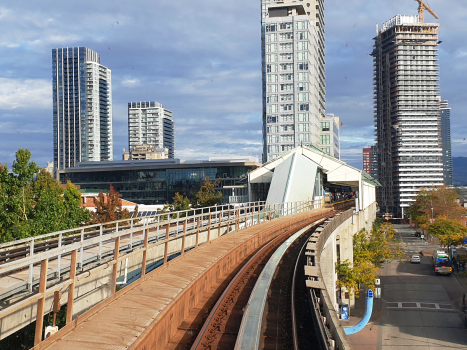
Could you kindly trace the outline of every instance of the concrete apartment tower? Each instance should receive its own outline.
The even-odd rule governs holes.
[[[157,149],[168,148],[168,158],[175,158],[175,129],[172,113],[170,110],[163,108],[163,104],[153,101],[147,102],[132,102],[128,103],[128,119],[129,147],[130,151],[141,145],[153,146]]]
[[[402,216],[422,187],[426,188],[443,185],[443,169],[440,125],[439,82],[439,71],[437,54],[439,23],[423,23],[419,16],[410,16],[398,15],[383,24],[383,28],[378,30],[372,54],[374,63],[374,98],[378,161],[378,179],[382,186],[378,188],[378,200],[381,210]]]
[[[451,150],[451,143],[450,120],[450,115],[451,109],[448,104],[448,100],[440,100],[440,117],[441,129],[442,151],[442,159],[443,169],[444,183],[448,186],[452,186],[452,182],[453,168]]]
[[[100,56],[96,52],[84,47],[76,47],[72,48],[57,48],[52,50],[53,113],[54,169],[57,170],[76,166],[77,162],[92,161],[104,161],[113,160],[112,123],[112,101],[111,70],[100,64]]]
[[[313,145],[321,149],[320,137],[321,129],[320,123],[325,117],[325,80],[324,25],[324,0],[317,0],[314,4],[286,1],[262,0],[262,58],[263,96],[263,162],[267,162],[300,145]],[[332,148],[326,145],[326,149]],[[330,144],[334,143],[333,139]]]

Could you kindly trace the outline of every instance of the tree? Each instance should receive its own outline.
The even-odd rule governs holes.
[[[462,243],[464,239],[467,235],[467,228],[462,224],[456,220],[451,219],[441,216],[436,219],[435,222],[430,225],[428,231],[432,235],[437,236],[442,244],[448,246],[449,250],[452,245],[458,245]]]
[[[209,177],[205,177],[204,184],[200,189],[196,195],[197,205],[199,207],[207,207],[216,205],[221,203],[222,193],[220,192],[216,192],[214,189],[220,185],[220,179],[211,184]]]
[[[91,224],[101,223],[105,223],[125,219],[131,218],[131,214],[126,208],[122,210],[122,202],[119,197],[119,193],[115,191],[113,186],[111,184],[109,193],[107,194],[100,192],[95,202],[96,204],[96,212],[92,212]],[[126,222],[122,223],[126,225]]]
[[[375,282],[379,275],[379,271],[385,261],[403,256],[400,246],[400,242],[395,239],[395,226],[376,220],[370,233],[365,230],[362,230],[353,236],[353,264],[347,260],[342,262],[338,261],[336,264],[336,272],[338,275],[338,279],[337,283],[339,287],[344,287],[350,291],[355,290],[358,297],[358,285],[365,285],[369,288],[374,288]]]
[[[464,208],[458,204],[459,194],[453,189],[449,189],[444,185],[439,187],[434,187],[430,189],[421,189],[414,202],[409,208],[407,212],[415,222],[425,223],[424,221],[417,218],[424,217],[427,219],[432,217],[436,219],[441,216],[450,219],[460,221],[464,220],[466,212]]]
[[[177,192],[173,198],[173,209],[174,211],[178,211],[189,210],[191,207],[189,198],[184,196]],[[187,213],[181,213],[179,217],[185,217]]]
[[[29,150],[19,149],[16,153],[16,159],[13,164],[13,171],[9,172],[7,164],[0,166],[0,242],[6,242],[66,229],[77,227],[86,223],[90,216],[86,209],[81,207],[80,200],[81,195],[74,186],[68,183],[65,193],[56,180],[44,169],[40,169],[34,161],[30,162],[31,154]]]

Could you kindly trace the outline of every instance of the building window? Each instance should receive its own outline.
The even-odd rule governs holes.
[[[309,111],[309,104],[307,103],[303,103],[298,105],[298,110],[301,111]]]
[[[267,24],[266,27],[266,32],[273,32],[277,31],[277,24]]]
[[[328,122],[321,122],[320,125],[321,131],[330,131],[330,123]]]
[[[324,145],[330,144],[330,135],[320,135],[320,141],[321,141],[320,143]]]

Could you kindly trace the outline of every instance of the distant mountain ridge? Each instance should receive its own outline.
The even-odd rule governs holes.
[[[467,186],[467,157],[452,157],[453,165],[453,185],[458,186]]]

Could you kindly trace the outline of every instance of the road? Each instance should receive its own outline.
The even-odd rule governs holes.
[[[364,330],[357,334],[349,337],[354,350],[363,350],[376,349],[380,350],[401,349],[467,349],[467,329],[464,323],[464,315],[461,309],[464,290],[462,286],[454,276],[434,276],[431,256],[424,256],[419,264],[411,264],[406,258],[385,264],[381,277],[382,299],[376,301],[375,305],[380,309],[370,324]],[[395,225],[403,244],[403,249],[407,256],[419,253],[422,249],[431,255],[437,247],[432,245],[425,246],[424,241],[412,234],[416,231],[407,225]]]

